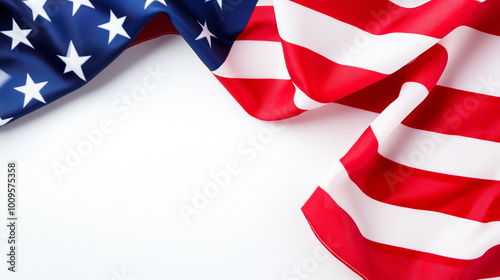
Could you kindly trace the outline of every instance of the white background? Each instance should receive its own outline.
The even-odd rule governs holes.
[[[337,159],[345,153],[376,115],[371,113],[335,104],[331,104],[276,125],[254,119],[245,112],[204,66],[180,36],[166,36],[130,48],[85,87],[19,120],[0,129],[0,220],[0,259],[7,260],[7,195],[6,184],[7,162],[14,159],[18,164],[18,244],[16,273],[8,272],[6,261],[0,264],[0,279],[103,280],[195,279],[250,279],[255,280],[278,279],[361,279],[324,250],[311,230],[300,209]],[[206,185],[214,181],[210,174],[224,170],[228,164],[238,164],[238,174],[229,176],[229,183],[218,192],[213,191],[200,208],[193,204],[197,191],[203,192]],[[122,99],[140,88],[145,78],[150,83],[159,81],[158,86],[134,103],[128,115],[111,107],[124,105]],[[85,132],[95,131],[103,120],[111,123],[113,129],[89,147]],[[84,147],[87,154],[70,167],[67,162],[69,151]],[[64,173],[60,181],[53,167],[59,163],[68,166],[73,171]],[[155,80],[146,77],[156,68],[168,73],[168,77]],[[189,216],[183,215],[179,207],[191,207],[198,212]],[[257,146],[252,146],[251,139],[261,136]]]

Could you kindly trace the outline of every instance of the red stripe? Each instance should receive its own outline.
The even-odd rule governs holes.
[[[272,41],[276,42],[280,41],[280,37],[278,32],[275,15],[273,6],[257,6],[251,16],[247,25],[243,31],[238,37],[237,40],[251,40]]]
[[[146,24],[139,34],[135,39],[131,45],[133,46],[142,42],[153,39],[166,34],[180,34],[170,21],[166,14],[160,13],[157,15]]]
[[[440,86],[436,86],[430,94],[403,122],[406,125],[415,128],[431,131],[439,132],[447,134],[458,135],[491,141],[500,142],[500,122],[493,121],[497,116],[500,109],[500,98],[492,96],[469,92]]]
[[[341,160],[347,171],[351,180],[369,197],[382,202],[403,207],[440,212],[459,217],[482,222],[500,221],[500,182],[492,180],[486,180],[442,174],[418,169],[396,163],[382,156],[377,152],[378,142],[372,130],[368,128],[351,149]],[[430,141],[422,144],[422,149],[431,151],[438,148],[436,143]]]
[[[278,120],[291,117],[298,115],[304,111],[296,107],[293,100],[295,92],[295,88],[291,80],[256,79],[247,79],[227,78],[214,75],[226,88],[243,108],[246,112],[256,118],[263,120]]]
[[[446,49],[442,45],[436,44],[417,57],[409,66],[410,66],[406,79],[406,81],[416,82],[421,84],[425,86],[429,92],[432,90],[441,76],[447,64],[448,56]]]
[[[287,68],[294,83],[311,98],[319,102],[326,103],[332,102],[363,88],[382,79],[388,75],[356,67],[343,65],[334,62],[308,49],[282,41]]]
[[[391,103],[398,97],[402,84],[406,81],[406,77],[410,69],[409,64],[396,72],[377,82],[367,86],[347,96],[334,102],[353,107],[378,113],[380,113]]]
[[[495,35],[500,36],[500,21],[498,20],[500,8],[500,1],[496,0],[488,0],[481,4],[466,20],[463,24],[481,31]]]
[[[500,245],[490,248],[482,257],[471,260],[460,260],[383,244],[371,241],[363,237],[353,219],[341,208],[334,201],[324,190],[318,187],[302,208],[303,212],[316,235],[332,254],[365,279],[376,280],[398,279],[413,280],[432,280],[455,279],[468,280],[500,276],[500,267],[498,263],[500,256]],[[456,244],[461,247],[466,244]]]
[[[430,91],[439,79],[446,65],[447,55],[445,48],[440,45],[435,45],[423,53],[413,62],[388,77],[384,74],[356,67],[341,65],[331,61],[320,55],[307,49],[287,42],[283,42],[287,67],[294,83],[316,101],[325,103],[337,101],[338,103],[372,111],[380,112],[398,96],[402,84],[406,81],[412,81],[421,83]]]
[[[297,3],[364,30],[370,33],[378,35],[397,32],[421,34],[437,38],[441,38],[450,32],[457,26],[481,4],[479,2],[471,0],[457,0],[453,1],[439,0],[435,0],[414,8],[404,8],[386,0],[375,1],[371,0],[345,1],[328,1],[292,0]]]
[[[500,142],[500,122],[490,121],[496,117],[496,112],[500,111],[500,98],[496,97],[439,86],[431,87],[435,82],[445,63],[445,50],[440,45],[436,45],[423,54],[414,62],[402,68],[395,73],[336,102],[342,104],[379,113],[397,98],[402,83],[409,80],[422,83],[432,90],[427,98],[404,120],[403,124],[414,128],[448,134],[457,135],[491,141]],[[424,60],[431,61],[432,65],[425,65]]]

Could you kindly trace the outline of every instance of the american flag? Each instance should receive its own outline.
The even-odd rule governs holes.
[[[215,76],[250,115],[263,120],[286,119],[333,102],[380,113],[343,158],[339,160],[302,209],[314,233],[322,244],[336,257],[364,279],[488,279],[500,276],[500,124],[494,117],[500,108],[500,1],[488,0],[353,0],[349,1],[331,0],[107,0],[0,0],[0,127],[77,89],[93,78],[129,46],[168,33],[180,34]]]

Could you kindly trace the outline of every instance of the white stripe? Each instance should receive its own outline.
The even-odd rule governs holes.
[[[339,64],[362,68],[386,74],[393,73],[440,40],[424,35],[405,33],[392,33],[381,35],[373,35],[363,30],[313,10],[287,0],[275,0],[274,4],[279,33],[282,39],[290,43],[301,46],[317,53]]]
[[[273,4],[273,0],[259,0],[256,5],[257,6],[272,6]]]
[[[500,280],[500,277],[496,277],[492,278],[483,278],[477,280]]]
[[[429,93],[427,88],[420,83],[412,82],[407,82],[402,85],[399,97],[393,102],[372,122],[371,127],[379,142],[383,142],[386,137],[406,118],[412,110],[421,103]]]
[[[220,77],[233,78],[264,79],[278,79],[289,80],[291,79],[287,70],[282,47],[281,42],[254,41],[249,40],[244,40],[240,41],[236,41],[231,49],[229,54],[224,63],[212,73]],[[294,104],[300,109],[305,110],[314,109],[326,105],[312,99],[295,86]]]
[[[460,136],[442,134],[408,127],[400,123],[384,141],[380,141],[378,150],[381,155],[389,159],[402,164],[416,168],[434,172],[475,178],[495,180],[500,180],[500,166],[498,162],[500,158],[500,143]]]
[[[500,69],[499,65],[500,57],[500,37],[479,31],[475,29],[465,26],[459,26],[438,43],[445,47],[448,53],[449,60],[443,74],[437,84],[443,86],[449,87],[466,91],[496,96],[500,96]]]
[[[372,241],[399,247],[460,259],[474,259],[479,257],[492,247],[500,243],[500,222],[483,223],[436,212],[413,209],[395,206],[377,201],[364,194],[350,179],[343,165],[338,162],[327,178],[325,183],[321,185],[342,209],[346,211],[356,224],[364,237]]]
[[[308,96],[301,90],[296,86],[295,87],[294,102],[297,108],[298,108],[302,110],[310,110],[318,108],[323,106],[327,104],[325,103],[321,103],[314,100]]]
[[[233,78],[245,78],[268,79],[290,79],[286,66],[282,47],[280,42],[255,41],[245,40],[240,41],[235,41],[225,61],[217,70],[213,71],[214,74],[222,77]]]
[[[430,1],[431,0],[389,0],[393,3],[399,6],[407,8],[414,8],[422,5]]]

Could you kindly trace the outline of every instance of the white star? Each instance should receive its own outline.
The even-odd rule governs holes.
[[[211,33],[207,26],[207,22],[205,21],[203,25],[199,22],[197,23],[202,27],[202,31],[200,34],[195,40],[200,40],[198,39],[206,38],[209,44],[209,45],[211,49],[211,37],[217,38],[216,36]]]
[[[126,16],[119,18],[118,19],[110,9],[110,21],[107,23],[97,26],[100,28],[105,29],[109,31],[109,37],[108,44],[110,44],[117,34],[121,35],[129,39],[131,38],[129,36],[122,26],[126,18]]]
[[[2,70],[0,68],[0,89],[10,78],[10,76]]]
[[[222,8],[222,0],[216,0],[220,8],[221,10]],[[208,2],[213,0],[205,0],[205,2]]]
[[[25,95],[23,108],[34,98],[44,103],[46,103],[44,99],[40,93],[40,91],[47,83],[47,81],[39,83],[34,83],[29,74],[27,74],[26,84],[24,86],[13,88],[16,90],[21,92]]]
[[[3,126],[13,119],[13,118],[4,119],[0,118],[0,127]]]
[[[95,9],[94,7],[89,0],[68,0],[73,3],[73,11],[72,15],[74,16],[75,14],[79,9],[81,5],[82,5]]]
[[[66,65],[64,72],[64,74],[65,74],[72,71],[73,72],[80,78],[85,81],[86,81],[82,68],[82,65],[92,56],[82,56],[80,57],[75,48],[72,42],[73,41],[70,41],[67,53],[67,55],[65,56],[58,55],[58,56]]]
[[[156,1],[161,3],[165,5],[166,6],[168,5],[165,2],[165,0],[146,0],[145,6],[144,9],[145,9],[151,4]]]
[[[12,30],[8,31],[2,31],[3,34],[11,38],[12,40],[11,50],[12,50],[20,43],[22,43],[34,49],[34,48],[27,38],[28,34],[33,30],[29,29],[26,29],[22,30],[18,25],[14,19],[12,19],[13,24],[12,25]]]
[[[51,21],[49,17],[43,7],[47,0],[23,0],[23,2],[32,10],[33,18],[33,22],[39,15],[41,16],[50,22]]]

